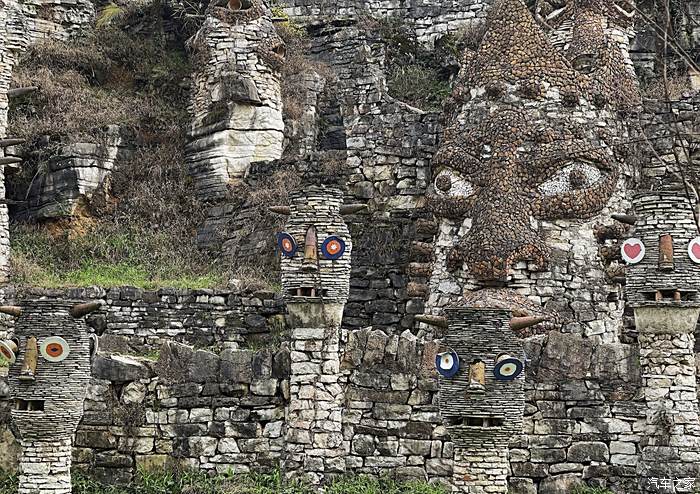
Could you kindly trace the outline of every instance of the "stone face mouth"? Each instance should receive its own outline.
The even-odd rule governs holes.
[[[295,297],[316,298],[319,299],[323,298],[327,298],[329,293],[327,289],[321,289],[314,287],[308,287],[304,286],[302,287],[292,288],[287,290],[286,292],[288,296]]]
[[[15,399],[13,409],[16,411],[45,411],[45,400],[33,400]]]
[[[494,417],[472,417],[468,416],[466,417],[450,417],[445,419],[445,424],[449,427],[468,427],[491,428],[496,428],[504,426],[504,418]]]

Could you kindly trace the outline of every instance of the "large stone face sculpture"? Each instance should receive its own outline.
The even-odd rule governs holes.
[[[339,343],[340,328],[343,311],[349,291],[352,244],[347,226],[341,216],[343,195],[339,188],[323,186],[310,186],[291,195],[291,206],[280,211],[289,214],[284,231],[278,235],[278,244],[281,255],[282,286],[292,326],[292,359],[287,417],[286,452],[282,468],[288,476],[303,474],[313,483],[321,483],[327,476],[344,472],[346,447],[342,430],[342,412],[344,405],[344,388],[341,381]]]
[[[0,350],[11,362],[8,379],[10,390],[12,425],[21,447],[19,494],[65,494],[71,492],[71,453],[73,437],[83,414],[83,403],[91,375],[91,355],[97,349],[81,316],[100,307],[97,303],[81,304],[67,301],[47,300],[31,300],[24,303],[22,307],[1,307],[0,311],[17,316],[14,335],[0,343]]]
[[[193,96],[191,102],[192,123],[190,140],[187,150],[187,159],[199,193],[205,199],[217,199],[224,196],[228,183],[244,177],[250,162],[278,160],[282,154],[284,124],[282,118],[282,109],[279,70],[284,61],[286,50],[272,23],[270,11],[262,0],[232,0],[228,2],[212,2],[208,8],[206,20],[194,39],[195,64]]]
[[[543,305],[587,280],[604,278],[589,220],[604,212],[606,207],[625,208],[625,184],[621,178],[629,168],[616,152],[616,145],[626,137],[626,127],[620,113],[633,110],[639,101],[637,82],[624,54],[608,29],[613,24],[608,7],[601,9],[600,2],[573,2],[565,11],[569,17],[583,20],[567,33],[568,22],[557,27],[569,37],[561,49],[554,44],[521,0],[500,0],[490,9],[485,36],[476,52],[465,52],[463,67],[446,110],[446,124],[439,149],[433,159],[433,183],[427,194],[429,206],[442,222],[436,242],[435,261],[430,282],[432,289],[429,306],[447,307],[468,292],[488,287],[500,288],[504,299],[514,300],[514,293],[501,290],[507,286]],[[606,315],[596,322],[568,307],[561,319],[575,319],[581,330],[596,334],[613,331],[615,316]],[[604,300],[610,288],[587,283],[593,293],[586,298]],[[559,263],[551,274],[553,258]],[[608,311],[592,307],[586,312]],[[505,305],[517,310],[525,307]]]

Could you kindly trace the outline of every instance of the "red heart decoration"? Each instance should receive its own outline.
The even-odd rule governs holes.
[[[700,259],[700,243],[696,243],[698,242],[694,243],[691,249],[692,252],[694,256],[698,259]]]
[[[637,244],[626,244],[624,247],[625,254],[631,259],[633,260],[637,258],[640,254],[642,249],[641,245]]]

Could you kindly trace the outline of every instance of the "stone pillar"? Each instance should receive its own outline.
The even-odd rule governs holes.
[[[453,352],[459,357],[459,370],[451,377],[440,377],[439,404],[441,416],[455,445],[455,453],[453,483],[458,492],[473,494],[508,493],[507,479],[509,474],[508,445],[512,436],[522,432],[524,405],[524,373],[522,369],[510,380],[500,380],[496,378],[496,365],[500,356],[509,355],[524,363],[524,350],[521,342],[510,328],[511,311],[499,309],[483,309],[463,307],[447,308],[448,331],[444,341],[444,351]]]
[[[19,470],[21,481],[17,494],[68,494],[72,493],[71,480],[71,461],[72,439],[62,439],[60,440],[32,441],[21,441],[22,453]]]
[[[695,334],[700,308],[649,306],[635,308],[636,326],[639,332],[640,360],[642,371],[644,399],[646,403],[646,425],[643,442],[642,456],[637,467],[642,492],[665,492],[650,479],[700,479],[700,426],[696,379]],[[685,489],[677,484],[675,492],[693,492],[689,484]]]
[[[694,263],[689,253],[690,242],[698,235],[692,210],[683,194],[675,191],[641,192],[633,200],[636,222],[633,240],[626,242],[629,246],[643,244],[644,248],[633,257],[627,250],[628,261],[626,286],[628,305],[634,309],[642,372],[643,397],[646,404],[646,424],[641,443],[642,453],[637,465],[641,492],[692,492],[692,486],[677,482],[672,489],[660,484],[660,479],[700,479],[700,422],[698,414],[695,351],[695,332],[700,312],[700,264]]]
[[[348,449],[342,434],[342,413],[344,402],[344,384],[341,380],[339,339],[343,310],[349,293],[350,261],[352,246],[348,228],[339,214],[343,196],[339,189],[323,186],[308,186],[304,190],[291,194],[290,214],[284,231],[280,234],[282,285],[292,328],[291,337],[292,358],[287,413],[286,449],[283,464],[285,477],[305,475],[310,482],[317,484],[324,482],[330,474],[342,474],[345,470],[345,456]]]
[[[82,317],[99,306],[91,304],[86,305],[60,300],[29,300],[11,312],[17,317],[13,339],[18,344],[14,362],[9,369],[10,400],[12,404],[11,417],[13,428],[21,445],[19,494],[65,494],[71,492],[70,474],[72,441],[83,414],[83,405],[91,374],[91,338]]]

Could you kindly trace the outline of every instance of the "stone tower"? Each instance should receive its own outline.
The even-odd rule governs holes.
[[[193,89],[190,109],[193,117],[186,157],[200,197],[207,200],[220,199],[226,192],[229,182],[243,178],[252,162],[280,159],[282,154],[284,124],[282,118],[282,107],[279,71],[285,59],[286,49],[273,24],[271,12],[262,0],[232,0],[227,2],[212,2],[207,11],[206,20],[194,39],[195,65],[193,77]]]
[[[510,327],[511,314],[510,310],[463,307],[447,308],[448,326],[444,346],[459,357],[460,367],[453,377],[441,377],[439,397],[440,412],[447,429],[455,444],[455,453],[453,481],[459,492],[474,494],[508,492],[507,478],[509,473],[508,444],[511,437],[522,432],[524,404],[523,374],[524,353],[522,344]],[[520,362],[520,367],[512,366],[511,371],[515,373],[504,377],[496,368],[505,359]]]
[[[641,457],[637,466],[641,492],[659,492],[659,488],[651,479],[700,479],[700,423],[698,415],[695,351],[695,332],[700,312],[700,265],[691,258],[692,246],[698,232],[693,213],[684,195],[679,192],[646,192],[636,196],[633,201],[637,222],[635,226],[635,237],[621,246],[629,264],[627,275],[627,298],[634,311],[640,349],[644,398],[646,405],[646,424]],[[692,486],[676,485],[676,492],[692,492]]]
[[[303,474],[313,483],[320,483],[330,474],[344,473],[346,448],[342,432],[342,413],[344,398],[340,369],[339,336],[343,311],[349,291],[352,245],[348,228],[341,215],[343,195],[339,188],[324,186],[308,186],[303,190],[292,194],[288,220],[284,231],[277,236],[281,256],[282,286],[292,327],[291,343],[292,357],[290,381],[290,395],[287,413],[286,451],[283,467],[286,476]]]
[[[74,302],[55,300],[29,300],[20,307],[4,307],[0,310],[17,316],[14,335],[2,343],[0,349],[10,361],[9,378],[12,424],[21,447],[19,494],[69,494],[71,490],[71,454],[73,437],[83,414],[83,404],[91,375],[91,357],[96,348],[82,316],[98,308],[99,304],[93,303],[78,305]]]

